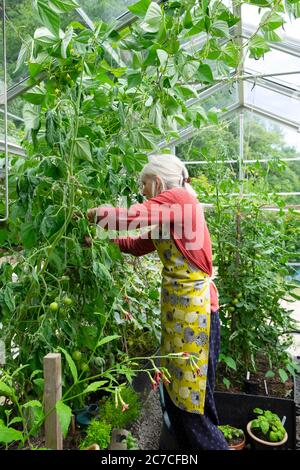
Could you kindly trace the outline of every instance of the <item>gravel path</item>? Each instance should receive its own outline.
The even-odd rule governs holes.
[[[131,429],[132,434],[138,441],[139,449],[144,450],[158,450],[162,423],[162,413],[161,406],[159,398],[159,393],[152,390],[145,401],[143,406],[142,413],[140,417],[133,425]]]

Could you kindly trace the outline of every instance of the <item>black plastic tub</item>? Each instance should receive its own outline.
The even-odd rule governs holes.
[[[260,395],[240,394],[225,392],[220,392],[216,391],[214,395],[219,418],[220,424],[228,424],[243,429],[247,435],[246,429],[247,423],[258,416],[253,411],[254,408],[260,408],[264,410],[268,409],[277,414],[281,420],[286,415],[286,420],[284,426],[288,434],[288,440],[281,449],[296,449],[296,408],[295,401],[291,399],[286,399]]]

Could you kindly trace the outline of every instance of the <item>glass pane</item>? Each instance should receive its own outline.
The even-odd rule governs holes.
[[[258,60],[252,59],[248,56],[245,61],[245,71],[250,73],[263,74],[282,73],[283,71],[288,72],[299,72],[298,74],[274,76],[275,77],[268,77],[268,81],[273,81],[287,86],[291,86],[300,91],[300,59],[287,53],[273,49],[262,58]]]
[[[285,22],[283,28],[280,28],[275,32],[283,39],[288,42],[295,42],[300,41],[300,18],[295,19],[291,19],[285,14]],[[242,23],[246,28],[250,26],[256,29],[262,17],[266,11],[270,10],[265,8],[260,8],[257,6],[246,4],[242,4]]]
[[[105,22],[109,22],[117,18],[121,15],[127,11],[127,6],[136,3],[136,0],[82,0],[78,2],[80,6],[90,18],[91,20],[96,21],[100,19]]]
[[[20,146],[21,144],[20,143],[23,137],[23,122],[17,119],[13,119],[12,117],[8,116],[7,128],[8,138],[8,142],[11,143],[15,144]],[[4,117],[3,108],[1,108],[0,111],[0,141],[4,143]]]
[[[6,45],[7,67],[7,76],[8,88],[20,82],[20,81],[28,76],[27,65],[22,65],[17,71],[16,69],[19,52],[22,44],[28,35],[32,36],[36,28],[40,27],[41,24],[36,15],[33,13],[31,0],[6,0]],[[74,10],[61,16],[61,26],[63,30],[71,21],[79,21],[83,23],[82,19],[79,15],[76,10]],[[0,34],[0,53],[2,59],[3,53],[3,42],[2,33]],[[2,32],[2,21],[0,18],[1,32]]]
[[[291,128],[267,118],[259,116],[252,111],[244,111],[244,160],[290,158],[296,158],[300,157],[300,140],[299,133]]]
[[[202,126],[191,138],[176,147],[176,155],[186,162],[201,161],[201,164],[193,164],[187,163],[188,172],[193,178],[192,183],[198,194],[200,199],[205,198],[205,203],[212,203],[215,201],[216,187],[218,185],[220,191],[225,193],[238,191],[238,182],[237,178],[238,170],[238,165],[237,161],[239,152],[239,114],[234,114],[228,119],[222,121],[217,125]],[[228,160],[234,162],[226,163]]]
[[[271,113],[281,118],[299,123],[300,123],[300,115],[299,111],[300,101],[300,96],[299,92],[296,92],[291,96],[269,89],[257,84],[254,87],[252,82],[245,81],[244,84],[245,102],[250,106],[254,106]]]

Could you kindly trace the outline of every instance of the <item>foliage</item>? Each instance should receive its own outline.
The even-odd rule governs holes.
[[[140,414],[141,410],[141,403],[139,395],[130,387],[127,387],[122,390],[121,395],[122,400],[128,405],[128,409],[124,412],[121,406],[122,402],[118,398],[114,398],[111,394],[109,397],[105,397],[100,405],[100,411],[99,415],[102,420],[110,424],[114,428],[123,428],[137,420]],[[118,407],[116,407],[116,402],[118,403]]]
[[[244,434],[243,430],[229,425],[219,425],[218,427],[219,429],[223,434],[227,442],[229,443],[235,438],[241,438],[245,435]]]
[[[87,428],[85,438],[81,441],[80,445],[80,449],[83,450],[87,447],[95,443],[99,445],[102,450],[108,448],[110,442],[112,426],[101,420],[93,419]]]
[[[137,439],[133,436],[131,432],[129,432],[126,438],[127,451],[128,450],[137,450],[139,449]]]
[[[256,407],[253,411],[260,416],[252,421],[251,428],[255,435],[258,432],[263,433],[264,439],[270,442],[279,442],[285,437],[286,431],[281,422],[277,414],[273,413],[269,410],[262,410]]]
[[[31,400],[21,403],[18,396],[18,392],[15,388],[16,380],[17,377],[25,366],[23,366],[11,373],[7,371],[3,373],[0,379],[0,396],[5,398],[5,402],[0,406],[3,416],[1,412],[0,425],[0,444],[6,444],[6,449],[9,444],[16,442],[21,446],[32,437],[36,435],[44,419],[43,404],[38,400]]]

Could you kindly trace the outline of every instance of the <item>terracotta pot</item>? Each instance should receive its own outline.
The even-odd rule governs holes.
[[[232,445],[229,445],[229,450],[242,450],[245,446],[246,441],[245,436],[244,434],[243,439],[240,443]]]
[[[284,437],[281,441],[277,442],[264,441],[256,436],[255,436],[251,430],[252,421],[250,421],[247,425],[247,431],[252,440],[254,444],[254,448],[261,449],[265,448],[265,450],[270,449],[273,447],[277,448],[285,444],[288,438],[288,433],[286,432]]]

